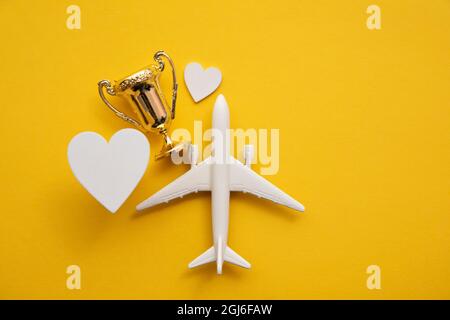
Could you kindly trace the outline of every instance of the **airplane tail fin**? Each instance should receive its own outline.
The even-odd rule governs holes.
[[[207,250],[195,259],[189,264],[189,268],[193,268],[204,264],[212,262],[217,261],[217,273],[220,274],[222,273],[222,265],[224,261],[231,263],[244,268],[250,268],[252,265],[229,247],[227,246],[223,253],[220,245],[216,255],[216,250],[213,245]]]

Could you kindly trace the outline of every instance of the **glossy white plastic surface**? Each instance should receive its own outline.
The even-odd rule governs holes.
[[[246,192],[275,202],[299,211],[304,211],[304,206],[250,169],[250,165],[254,148],[247,146],[244,151],[245,165],[230,155],[230,146],[229,135],[226,135],[226,131],[229,127],[229,111],[227,103],[223,95],[219,95],[215,103],[213,114],[212,156],[197,165],[192,165],[190,170],[183,175],[137,206],[138,211],[198,191],[210,191],[212,199],[213,241],[213,246],[207,250],[189,264],[190,268],[215,261],[217,265],[217,273],[221,274],[224,261],[246,268],[250,268],[250,264],[227,245],[229,221],[229,207],[230,191]]]

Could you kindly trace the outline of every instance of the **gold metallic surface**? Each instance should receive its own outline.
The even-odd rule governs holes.
[[[175,110],[178,85],[176,77],[175,68],[172,60],[168,54],[163,51],[157,51],[153,57],[157,64],[151,65],[126,77],[112,83],[108,80],[101,80],[98,84],[99,95],[103,101],[117,116],[135,126],[139,129],[145,132],[152,132],[163,136],[164,141],[164,145],[160,153],[155,156],[158,159],[169,156],[172,151],[181,151],[180,146],[174,144],[168,136],[168,131],[172,121],[175,117]],[[169,106],[160,87],[159,78],[165,68],[163,57],[169,62],[172,70],[173,85],[172,92],[172,104]],[[121,97],[127,101],[134,112],[135,116],[131,117],[114,107],[105,96],[104,88],[109,95]]]

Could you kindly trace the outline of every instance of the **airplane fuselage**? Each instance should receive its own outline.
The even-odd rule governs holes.
[[[221,273],[224,252],[227,245],[229,221],[229,202],[230,194],[228,164],[230,157],[229,116],[229,111],[226,105],[220,105],[214,109],[213,115],[212,146],[212,157],[213,161],[212,168],[212,183],[211,187],[212,205],[212,214],[213,238],[217,264],[217,272]]]
[[[189,150],[192,168],[187,172],[138,205],[136,209],[141,210],[162,203],[166,203],[173,199],[182,197],[188,194],[200,191],[211,191],[213,245],[189,263],[188,268],[194,268],[207,263],[216,262],[218,275],[222,273],[223,262],[227,262],[245,268],[250,268],[251,264],[228,246],[229,210],[230,191],[248,193],[258,197],[267,199],[275,203],[281,204],[299,211],[304,211],[303,205],[257,174],[250,168],[253,151],[253,147],[249,145],[244,146],[244,162],[239,161],[231,156],[230,151],[231,142],[229,108],[223,95],[218,95],[214,107],[212,123],[212,149],[211,156],[197,164],[198,148],[193,144]]]

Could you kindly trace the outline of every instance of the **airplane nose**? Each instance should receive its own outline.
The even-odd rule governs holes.
[[[216,99],[214,106],[213,115],[213,128],[218,130],[225,134],[225,129],[226,131],[229,127],[229,112],[228,105],[223,94],[220,94]]]
[[[220,94],[216,99],[214,106],[214,114],[218,115],[221,114],[228,114],[228,105],[226,100],[223,94]],[[213,116],[214,118],[214,115]]]
[[[225,104],[227,103],[225,98],[223,94],[219,94],[217,98],[216,97],[216,102],[214,103],[219,104]]]

